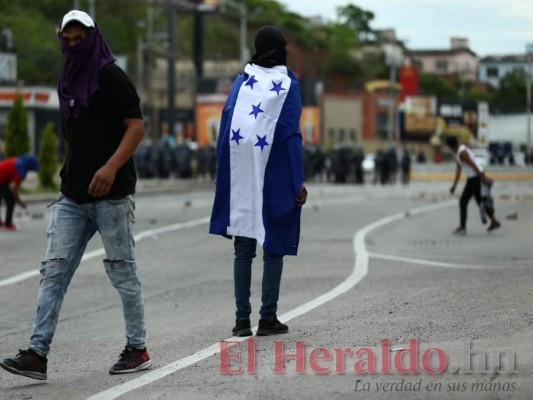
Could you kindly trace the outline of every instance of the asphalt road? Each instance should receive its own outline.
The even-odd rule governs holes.
[[[470,205],[468,236],[460,238],[450,235],[458,221],[457,199],[448,195],[449,183],[414,183],[410,186],[362,187],[309,184],[309,201],[304,210],[300,254],[296,257],[286,257],[278,315],[291,327],[287,335],[252,338],[241,343],[230,337],[234,319],[232,284],[232,242],[206,233],[213,193],[209,190],[137,197],[136,221],[138,265],[144,285],[149,349],[155,365],[151,371],[115,377],[107,374],[124,345],[120,300],[103,270],[100,238],[94,237],[67,293],[49,358],[48,381],[39,382],[0,371],[0,399],[325,399],[529,399],[533,397],[531,342],[533,338],[533,186],[528,182],[498,182],[494,189],[498,217],[502,220],[502,229],[487,234],[474,204]],[[45,230],[49,212],[45,203],[36,202],[17,216],[18,232],[0,231],[0,357],[13,356],[19,348],[26,348],[33,318],[38,282],[37,269],[45,249]],[[254,313],[252,322],[257,325],[260,290],[261,252],[258,248],[252,292]],[[298,353],[297,357],[281,359],[283,354]]]

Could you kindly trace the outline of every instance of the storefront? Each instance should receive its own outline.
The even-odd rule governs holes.
[[[0,87],[0,145],[3,151],[3,144],[5,141],[5,132],[8,122],[8,115],[12,108],[15,99],[18,93],[22,95],[28,118],[28,132],[30,139],[31,152],[38,153],[40,146],[40,139],[45,127],[48,122],[53,122],[55,125],[55,131],[59,133],[60,125],[60,121],[59,102],[56,88],[42,87],[25,87],[18,89],[14,87]]]

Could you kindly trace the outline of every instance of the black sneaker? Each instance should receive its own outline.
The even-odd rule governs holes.
[[[453,232],[453,235],[458,236],[465,236],[466,234],[466,229],[461,227],[457,227]]]
[[[11,373],[20,375],[39,380],[47,380],[47,359],[39,355],[31,349],[27,350],[19,350],[19,353],[13,358],[7,358],[0,362],[0,367]]]
[[[120,355],[119,361],[113,365],[109,371],[110,374],[119,374],[130,373],[148,369],[152,367],[152,362],[146,348],[143,350],[134,349],[126,346]]]
[[[487,232],[490,232],[496,229],[500,228],[501,225],[499,221],[493,221],[495,222],[491,222],[490,226],[488,227]]]
[[[233,336],[242,337],[250,336],[254,333],[252,333],[250,319],[245,319],[247,320],[236,320],[236,324],[232,331]]]
[[[260,319],[257,332],[257,336],[265,336],[279,334],[283,334],[288,332],[288,326],[282,323],[275,316],[274,320],[270,321]]]

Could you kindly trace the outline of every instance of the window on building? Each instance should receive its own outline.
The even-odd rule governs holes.
[[[339,131],[339,140],[340,142],[344,142],[346,139],[346,132],[344,128],[340,128]]]
[[[499,71],[497,67],[488,67],[487,70],[487,77],[492,78],[497,78],[499,75]]]
[[[447,71],[448,69],[448,62],[445,60],[437,60],[435,65],[436,69],[436,70],[441,71]]]
[[[514,67],[512,72],[519,76],[525,78],[526,74],[526,72],[524,67]]]

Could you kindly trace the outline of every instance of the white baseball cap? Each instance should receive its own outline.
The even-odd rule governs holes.
[[[69,23],[73,21],[77,21],[83,25],[88,28],[94,28],[95,25],[93,19],[86,13],[82,11],[76,10],[71,10],[63,17],[60,28],[63,30],[65,26]]]

